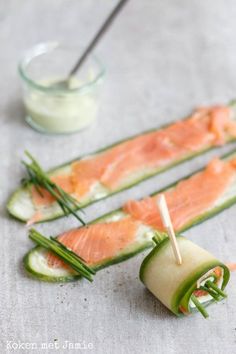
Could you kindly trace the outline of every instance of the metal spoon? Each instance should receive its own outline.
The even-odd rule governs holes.
[[[104,34],[112,23],[115,18],[123,7],[128,1],[129,0],[121,0],[116,6],[110,14],[97,33],[78,60],[75,65],[71,70],[66,78],[60,81],[58,81],[52,84],[51,87],[57,89],[67,89],[69,88],[70,80],[72,77],[78,70],[84,62],[90,53]]]

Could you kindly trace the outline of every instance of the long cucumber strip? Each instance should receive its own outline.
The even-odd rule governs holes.
[[[39,279],[47,281],[69,281],[77,278],[77,276],[74,272],[64,268],[50,268],[47,264],[46,251],[40,247],[36,247],[27,253],[24,259],[25,266],[29,273],[30,273]],[[147,248],[153,245],[153,238],[158,230],[155,230],[149,226],[141,225],[138,231],[134,242],[126,248],[120,251],[114,258],[106,260],[96,265],[95,270],[97,270],[122,261],[127,259],[133,256]],[[216,202],[211,208],[192,220],[190,220],[177,232],[182,232],[195,225],[204,221],[236,203],[236,178],[235,180],[220,198]],[[90,223],[96,223],[111,222],[119,220],[127,216],[121,209],[117,209],[95,220]],[[154,193],[153,196],[157,194],[174,188],[181,181],[178,181],[165,188]],[[223,160],[230,160],[236,158],[236,150],[222,157]],[[195,173],[198,173],[202,170],[200,170]],[[192,177],[191,176],[185,177],[187,178]],[[162,238],[160,234],[160,238]]]
[[[198,280],[202,285],[207,284],[222,296],[217,301],[226,296],[222,290],[227,285],[230,274],[228,268],[207,251],[182,236],[178,236],[177,241],[179,246],[183,261],[181,265],[177,264],[173,254],[171,243],[169,238],[165,239],[158,244],[144,260],[140,269],[140,279],[153,294],[160,301],[170,310],[178,316],[194,312],[198,310],[204,317],[208,317],[205,307],[217,300],[205,291],[202,295],[198,295],[194,292],[199,290]],[[221,274],[217,280],[210,281],[215,278],[215,269],[221,269]]]
[[[204,153],[205,152],[216,147],[214,146],[207,144],[197,151],[190,151],[180,158],[174,160],[161,166],[153,168],[144,168],[134,173],[123,181],[116,189],[110,190],[100,183],[95,184],[91,191],[83,198],[79,201],[80,207],[85,207],[97,201],[101,200],[133,186],[143,181],[144,180],[168,170],[186,161]],[[32,218],[38,210],[33,203],[30,186],[26,187],[22,187],[16,190],[11,197],[7,205],[7,209],[11,215],[21,221],[26,222]],[[93,157],[107,151],[115,146],[144,134],[147,134],[153,131],[157,131],[171,125],[172,123],[158,129],[150,130],[111,145],[90,155],[81,157],[53,169],[48,172],[48,176],[54,176],[62,174],[68,174],[70,171],[72,162],[80,160],[84,158]],[[55,202],[51,205],[46,207],[40,208],[40,218],[34,222],[41,222],[53,220],[63,216],[64,214],[60,207]],[[236,103],[234,102],[228,105],[231,108],[233,119],[236,120]],[[235,140],[235,138],[228,136],[227,143]]]

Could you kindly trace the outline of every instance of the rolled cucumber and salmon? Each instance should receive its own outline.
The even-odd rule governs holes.
[[[191,116],[161,128],[143,133],[115,144],[88,156],[80,158],[49,171],[47,175],[53,183],[60,187],[63,191],[76,200],[79,205],[73,204],[67,213],[80,207],[84,207],[94,202],[137,184],[143,180],[162,172],[182,162],[217,146],[223,145],[236,139],[236,103],[225,106],[216,106],[197,109]],[[8,210],[11,215],[22,221],[30,223],[48,221],[63,216],[65,211],[56,200],[49,185],[39,183],[39,179],[31,178],[30,183],[14,192],[8,203]]]
[[[219,261],[210,253],[189,240],[182,236],[178,236],[177,241],[182,258],[182,265],[177,264],[174,258],[170,240],[168,237],[154,238],[156,245],[149,255],[144,260],[140,269],[140,279],[156,298],[177,316],[188,315],[194,312],[198,311],[206,318],[208,314],[205,308],[214,302],[218,302],[227,296],[224,290],[229,280],[230,272],[226,265]]]
[[[169,209],[175,231],[179,233],[208,218],[218,213],[236,203],[236,150],[221,159],[215,158],[203,169],[175,183],[161,191],[158,191],[151,196],[138,201],[130,200],[121,208],[105,215],[87,225],[67,231],[57,237],[59,242],[83,259],[90,268],[96,271],[107,266],[124,260],[153,245],[153,238],[157,232],[164,231],[157,205],[157,198],[160,192],[164,193]],[[50,281],[67,281],[79,278],[80,274],[66,264],[52,252],[44,247],[36,246],[24,257],[24,264],[29,273],[41,280]]]

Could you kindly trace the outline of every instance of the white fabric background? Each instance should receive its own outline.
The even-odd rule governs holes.
[[[144,254],[123,263],[106,269],[98,273],[92,285],[85,281],[61,285],[44,283],[33,280],[26,275],[22,266],[22,257],[33,244],[28,240],[26,227],[8,216],[5,209],[6,201],[24,174],[20,161],[26,148],[39,158],[44,167],[50,167],[59,164],[79,155],[90,152],[148,128],[154,127],[188,114],[196,105],[226,102],[236,96],[236,1],[210,0],[199,1],[175,0],[158,1],[131,0],[123,13],[99,46],[97,53],[103,60],[108,69],[97,124],[76,135],[54,137],[38,134],[25,124],[16,66],[23,51],[40,41],[59,39],[85,45],[115,3],[110,0],[48,0],[31,1],[10,0],[0,4],[0,130],[1,134],[0,143],[0,217],[1,221],[0,244],[0,268],[1,272],[0,305],[2,353],[7,352],[7,341],[36,343],[40,346],[42,342],[51,343],[56,339],[60,346],[67,340],[73,342],[93,342],[95,354],[114,353],[183,354],[187,353],[200,354],[230,354],[236,352],[236,290],[234,273],[228,289],[229,299],[209,308],[210,318],[206,321],[199,315],[178,319],[173,316],[146,291],[138,279],[139,266]],[[189,231],[187,236],[225,261],[236,261],[235,206],[218,216]],[[127,198],[144,196],[204,165],[217,152],[212,152],[143,183],[127,191],[86,209],[86,219],[90,220],[121,205]],[[78,224],[72,217],[36,227],[46,234],[56,234]],[[61,347],[60,350],[54,349],[27,351],[41,353],[69,353]],[[14,352],[28,352],[18,349]],[[229,146],[220,152],[227,151]]]

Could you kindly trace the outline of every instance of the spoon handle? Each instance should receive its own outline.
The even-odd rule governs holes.
[[[116,6],[110,14],[97,33],[86,49],[73,68],[69,73],[69,77],[76,73],[76,72],[85,60],[89,54],[106,31],[122,8],[128,0],[121,0]]]

